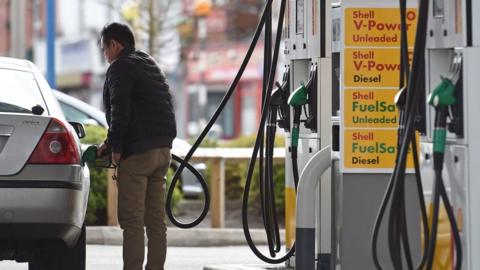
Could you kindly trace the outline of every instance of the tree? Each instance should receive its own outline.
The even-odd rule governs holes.
[[[118,11],[123,19],[132,26],[137,42],[150,54],[161,61],[160,52],[169,53],[177,52],[181,47],[174,47],[166,51],[167,46],[176,38],[176,31],[180,24],[185,21],[185,17],[182,15],[182,11],[179,5],[181,1],[175,0],[98,0],[112,9]]]

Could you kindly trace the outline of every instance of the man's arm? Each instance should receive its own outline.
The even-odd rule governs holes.
[[[108,79],[107,83],[110,91],[111,117],[111,121],[108,136],[108,142],[114,155],[113,160],[117,162],[123,150],[123,144],[125,136],[126,135],[130,119],[131,109],[131,96],[134,83],[134,79],[132,75],[133,71],[130,67],[128,63],[122,60],[117,60],[112,64],[107,72],[108,74]]]

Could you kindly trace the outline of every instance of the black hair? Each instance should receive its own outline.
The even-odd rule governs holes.
[[[135,47],[135,39],[132,31],[130,27],[126,24],[114,22],[104,26],[100,34],[101,40],[105,44],[109,44],[111,40],[115,40],[125,47]]]

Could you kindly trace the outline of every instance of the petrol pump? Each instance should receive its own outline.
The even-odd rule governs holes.
[[[283,38],[277,33],[266,73],[261,121],[248,172],[243,203],[244,230],[247,241],[255,255],[268,263],[278,264],[286,262],[286,266],[302,270],[341,269],[479,269],[480,257],[475,255],[480,251],[480,195],[480,181],[474,181],[480,173],[480,123],[473,118],[480,113],[480,92],[475,89],[480,83],[477,66],[480,59],[480,2],[472,0],[382,0],[346,0],[335,3],[329,0],[281,0],[278,29],[283,29]],[[272,186],[271,160],[275,131],[280,128],[285,130],[286,172],[285,186],[286,206],[286,256],[276,257],[280,249],[280,238],[268,188]],[[269,244],[270,258],[257,249],[250,236],[247,217],[249,189],[257,157],[266,137],[265,166],[262,206]],[[177,177],[213,124],[233,93],[264,26],[268,27],[268,13],[272,6],[272,0],[268,0],[247,55],[224,99],[176,173]],[[285,63],[276,71],[280,41],[284,43]],[[284,72],[280,82],[275,82],[275,73]]]
[[[388,186],[395,163],[397,148],[397,134],[400,115],[394,100],[399,90],[400,72],[400,46],[401,39],[399,1],[363,1],[347,0],[333,7],[334,11],[333,42],[334,74],[337,81],[333,93],[338,96],[334,111],[339,119],[338,146],[341,158],[333,167],[339,171],[333,190],[334,202],[334,261],[331,269],[338,267],[345,269],[375,269],[371,248],[372,229],[377,218],[378,210]],[[406,216],[405,222],[408,228],[411,251],[415,260],[419,260],[420,248],[420,231],[419,208],[413,173],[413,160],[410,154],[404,189]],[[409,27],[408,32],[409,44],[413,44],[417,17],[417,1],[408,1]],[[388,236],[386,228],[382,227],[378,235],[379,239],[375,246],[383,263],[388,256],[388,247],[385,240]],[[384,216],[390,216],[388,209]]]
[[[479,198],[480,183],[476,180],[479,171],[480,158],[479,149],[480,122],[474,119],[480,112],[479,107],[474,103],[480,99],[478,88],[480,81],[478,74],[478,62],[480,58],[480,2],[467,0],[456,1],[442,1],[436,0],[431,3],[428,21],[425,79],[426,83],[425,95],[429,104],[425,106],[425,133],[421,138],[422,175],[435,187],[442,182],[451,205],[439,205],[437,219],[432,221],[438,228],[435,250],[437,254],[432,262],[435,269],[477,269],[480,265],[480,259],[477,255],[480,249],[480,234],[477,229],[480,225]],[[427,196],[435,213],[435,188]],[[449,210],[456,228],[450,224]],[[444,258],[438,254],[452,254]],[[458,232],[460,239],[454,239]],[[457,247],[456,241],[460,241],[460,247]],[[457,266],[460,258],[461,265]]]
[[[330,11],[331,1],[303,0],[290,0],[286,21],[288,22],[284,31],[286,64],[290,67],[290,87],[291,91],[288,101],[290,107],[291,130],[286,137],[286,186],[285,190],[286,198],[286,220],[287,248],[291,248],[295,238],[295,231],[299,232],[295,219],[296,192],[294,188],[298,182],[302,171],[309,160],[319,151],[330,144],[331,138],[331,97],[331,35],[329,30],[331,26]],[[315,255],[320,269],[320,264],[329,264],[331,251],[331,179],[327,172],[317,188],[316,199],[323,201],[315,206],[316,220],[316,240]],[[295,258],[292,257],[286,265],[295,266]]]

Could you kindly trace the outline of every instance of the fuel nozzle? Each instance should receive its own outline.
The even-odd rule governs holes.
[[[289,96],[288,100],[288,104],[293,107],[293,125],[291,131],[291,155],[293,175],[295,186],[296,187],[298,186],[299,178],[298,166],[297,155],[298,155],[297,151],[299,142],[300,128],[301,115],[302,107],[307,104],[308,100],[308,93],[307,89],[302,82],[300,86]]]
[[[312,63],[307,83],[301,83],[300,87],[295,90],[289,98],[289,105],[294,107],[294,117],[298,117],[298,124],[300,121],[301,108],[296,111],[296,107],[300,107],[304,106],[308,104],[308,113],[306,116],[305,127],[314,131],[318,130],[317,129],[316,117],[317,111],[317,65]],[[294,118],[294,125],[296,121]],[[295,116],[295,114],[296,113],[299,115]]]
[[[103,155],[97,158],[98,146],[94,145],[91,145],[83,152],[81,162],[82,160],[82,164],[86,164],[91,168],[115,168],[115,167],[112,162],[111,157],[111,151],[105,151]]]
[[[428,101],[428,103],[436,108],[443,107],[447,107],[454,104],[456,102],[455,91],[455,86],[453,82],[453,81],[448,78],[443,77],[441,82],[434,90],[429,96]]]
[[[317,81],[318,76],[318,72],[317,64],[312,64],[310,70],[309,79],[305,86],[307,90],[307,94],[308,112],[307,118],[305,122],[305,127],[314,131],[318,130],[317,129],[317,111],[318,79]]]
[[[306,87],[304,83],[301,83],[300,87],[299,87],[289,96],[288,100],[288,104],[293,107],[299,107],[307,104],[308,100],[308,92]]]
[[[433,137],[434,166],[436,170],[441,170],[443,167],[443,158],[445,150],[446,139],[447,131],[447,124],[448,110],[449,106],[455,104],[457,100],[455,96],[455,86],[452,80],[448,78],[443,77],[441,82],[428,97],[428,103],[435,108],[435,121]]]
[[[292,147],[298,147],[299,134],[300,120],[301,116],[302,106],[306,105],[308,101],[308,94],[307,89],[303,83],[289,96],[288,100],[288,104],[293,107],[294,114],[293,118],[292,135],[291,133],[292,139]]]
[[[272,92],[270,106],[275,110],[275,114],[277,110],[279,114],[278,126],[286,131],[290,131],[290,118],[288,101],[288,95],[290,91],[290,70],[288,66],[286,66],[286,70],[283,75],[282,85],[277,81],[275,85],[277,87]]]
[[[273,106],[281,106],[286,102],[284,98],[284,92],[283,87],[278,81],[274,84],[277,88],[272,91],[271,99],[270,104]]]
[[[406,97],[407,91],[405,87],[403,87],[397,92],[394,98],[394,102],[397,107],[399,110],[403,110],[406,104]]]

